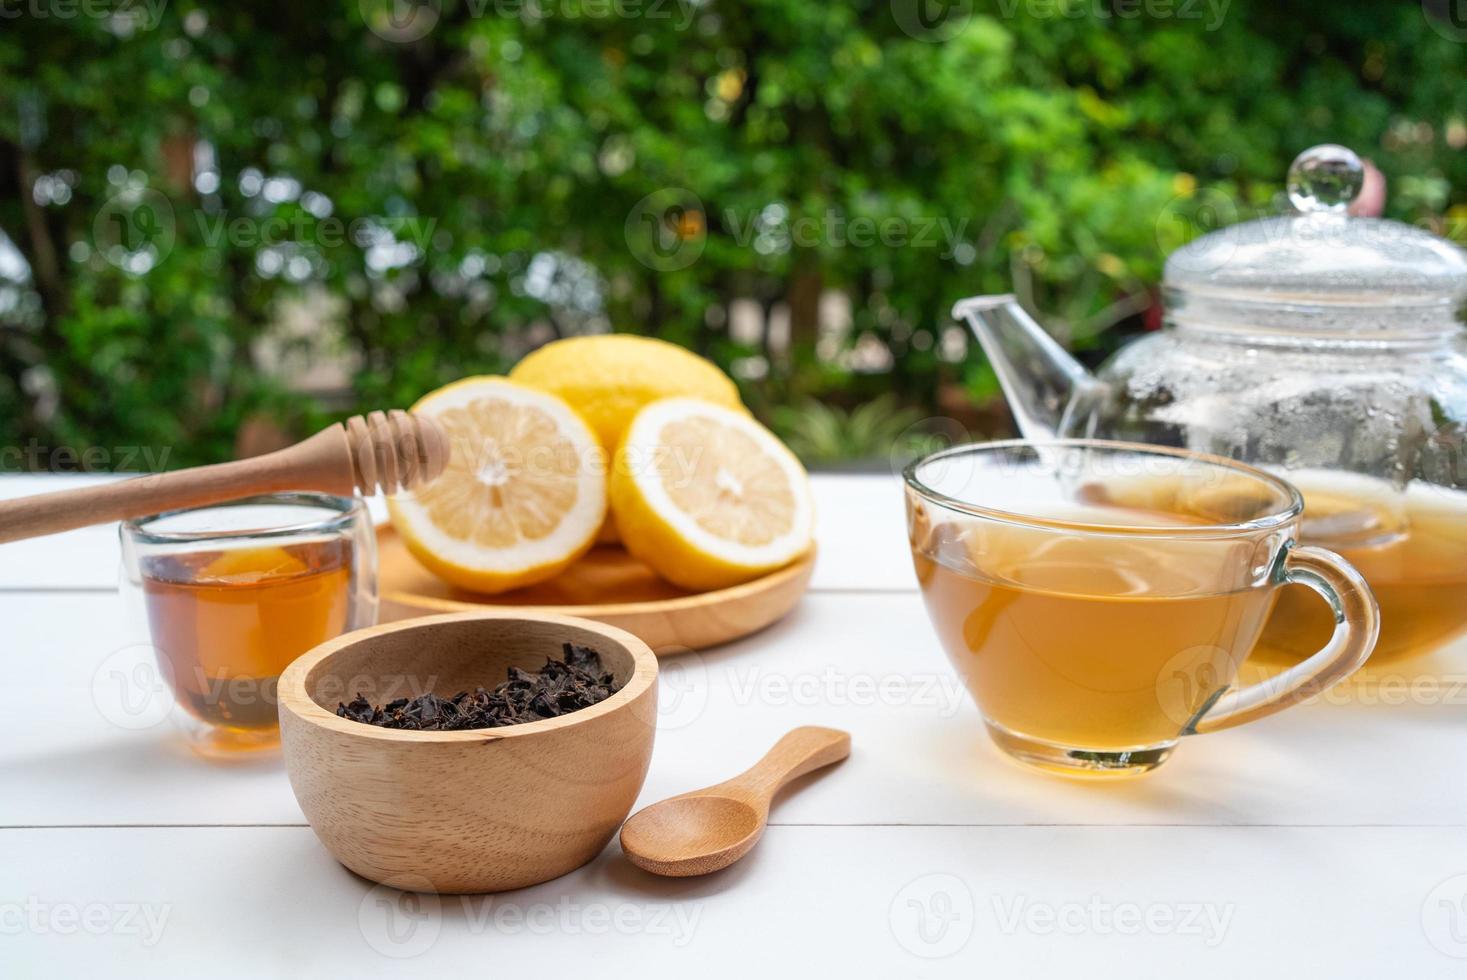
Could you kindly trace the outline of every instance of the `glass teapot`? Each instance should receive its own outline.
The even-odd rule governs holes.
[[[1467,253],[1439,236],[1399,222],[1350,216],[1347,208],[1363,187],[1364,166],[1350,150],[1329,144],[1303,152],[1289,169],[1288,192],[1297,213],[1236,224],[1199,238],[1171,254],[1164,269],[1165,329],[1126,346],[1091,376],[1009,296],[974,297],[955,304],[954,317],[967,321],[994,368],[1018,426],[1026,439],[1084,436],[1184,447],[1249,462],[1284,475],[1305,493],[1302,538],[1347,556],[1370,582],[1382,606],[1382,632],[1373,665],[1425,653],[1467,630],[1467,353],[1462,344],[1462,311],[1467,292]],[[1318,602],[1285,589],[1254,657],[1286,664],[1311,653],[1334,625]]]

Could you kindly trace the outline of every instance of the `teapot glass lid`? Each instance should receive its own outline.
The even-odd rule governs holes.
[[[1467,287],[1467,252],[1430,231],[1392,220],[1351,216],[1348,209],[1364,188],[1365,168],[1357,155],[1342,146],[1324,145],[1307,150],[1295,160],[1288,173],[1288,194],[1296,213],[1227,226],[1175,250],[1166,262],[1164,279],[1170,316],[1177,322],[1226,328],[1306,331],[1312,334],[1429,335],[1457,329]]]

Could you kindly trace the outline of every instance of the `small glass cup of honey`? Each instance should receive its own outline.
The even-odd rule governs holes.
[[[179,707],[173,713],[194,751],[209,757],[229,757],[278,747],[277,687],[280,674],[298,656],[325,641],[375,622],[377,613],[376,548],[372,522],[361,500],[306,493],[281,493],[132,520],[122,524],[123,591],[145,618],[160,671]]]

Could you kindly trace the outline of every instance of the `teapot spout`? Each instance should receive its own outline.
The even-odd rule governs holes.
[[[971,297],[955,303],[952,316],[966,322],[992,364],[1021,435],[1030,440],[1045,440],[1063,436],[1092,435],[1095,411],[1105,387],[1053,339],[1018,303],[1014,294]]]

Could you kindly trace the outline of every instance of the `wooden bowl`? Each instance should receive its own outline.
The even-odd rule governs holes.
[[[644,643],[622,630],[591,621],[556,615],[508,611],[440,615],[356,631],[317,647],[293,662],[279,680],[279,707],[284,755],[293,791],[318,838],[343,865],[368,879],[408,890],[447,893],[494,892],[533,885],[575,870],[599,853],[626,818],[641,789],[652,752],[656,722],[656,658]],[[502,682],[510,665],[537,671],[549,655],[560,659],[564,641],[593,647],[621,687],[608,700],[562,717],[508,727],[462,732],[421,732],[384,729],[338,717],[336,706],[360,692],[378,703],[431,691],[442,696]]]

